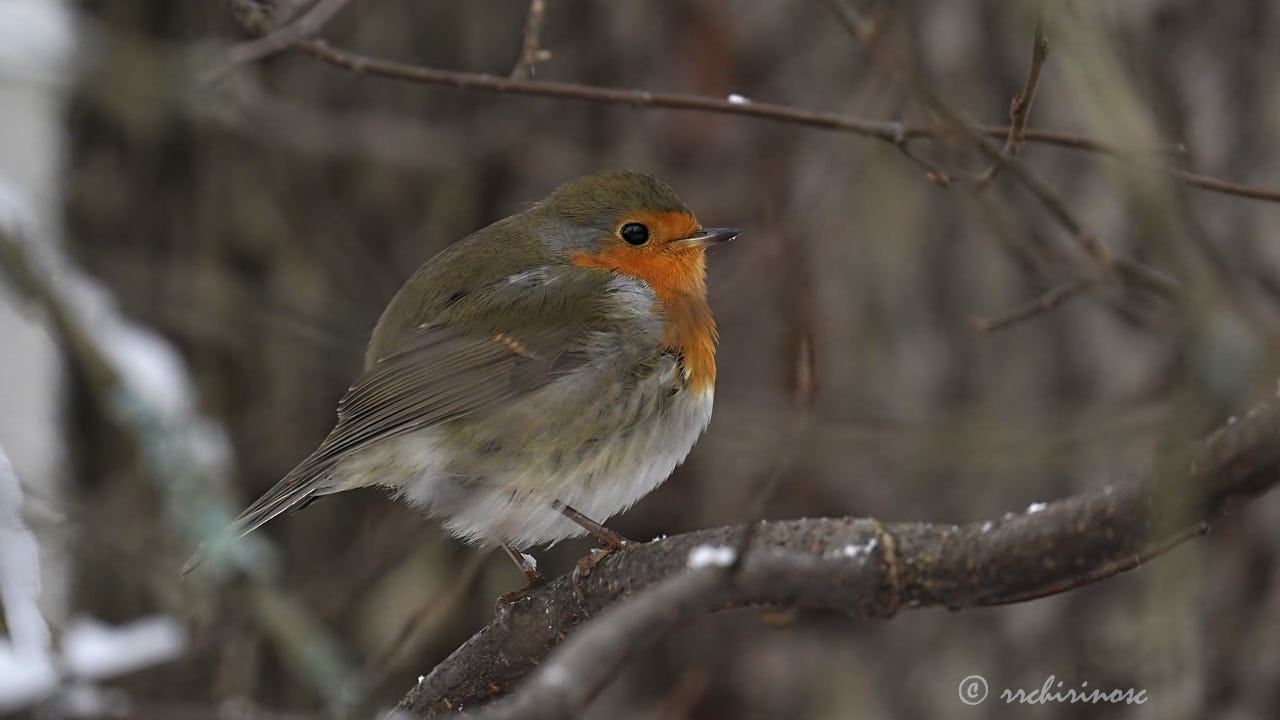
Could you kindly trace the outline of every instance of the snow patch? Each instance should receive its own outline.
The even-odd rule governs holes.
[[[120,675],[177,658],[185,649],[187,642],[186,633],[176,620],[168,616],[152,616],[118,626],[111,626],[91,618],[78,618],[69,624],[62,643],[64,666],[78,677],[93,679]]]
[[[61,639],[60,657],[55,658],[46,650],[42,652],[25,651],[14,644],[0,640],[0,713],[15,711],[45,699],[61,689],[62,700],[78,708],[100,708],[95,712],[69,713],[76,716],[97,717],[109,714],[104,708],[118,707],[121,699],[89,682],[125,674],[179,657],[187,648],[187,637],[180,623],[170,616],[152,616],[121,626],[112,626],[90,618],[77,618],[68,623]],[[61,668],[63,677],[56,668]]]
[[[561,664],[556,663],[552,663],[543,666],[541,674],[542,683],[551,687],[563,687],[568,685],[570,680],[569,674]]]
[[[733,547],[701,545],[694,548],[690,553],[687,564],[688,568],[721,567],[726,567],[732,564],[736,558],[736,551]]]
[[[22,488],[5,452],[0,447],[0,606],[3,610],[8,632],[16,652],[34,657],[47,656],[50,643],[50,633],[37,604],[41,589],[37,540],[23,522],[21,512],[23,501]]]
[[[864,543],[858,544],[847,544],[840,548],[827,551],[824,555],[829,558],[856,558],[868,555],[874,551],[878,546],[878,538],[872,537]]]

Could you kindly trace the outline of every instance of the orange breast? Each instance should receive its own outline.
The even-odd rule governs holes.
[[[697,392],[713,389],[716,373],[714,357],[717,338],[715,323],[706,300],[705,259],[702,248],[676,248],[656,245],[635,247],[621,245],[615,246],[597,255],[582,254],[571,259],[574,264],[608,270],[640,279],[654,291],[659,306],[654,309],[664,315],[663,346],[681,353],[690,388]]]
[[[684,367],[688,374],[689,387],[696,393],[713,390],[716,375],[715,354],[717,335],[715,323],[703,293],[695,298],[674,298],[665,304],[666,317],[663,342],[665,346],[680,351]]]

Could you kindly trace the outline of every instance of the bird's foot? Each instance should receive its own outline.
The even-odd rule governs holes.
[[[523,554],[510,545],[503,542],[502,547],[510,559],[515,563],[522,573],[526,584],[517,590],[510,591],[499,596],[495,610],[500,617],[504,617],[514,604],[536,588],[546,585],[546,579],[537,571],[535,562],[531,556]]]
[[[497,605],[498,611],[504,613],[509,610],[514,604],[525,596],[530,592],[542,586],[546,585],[546,579],[540,574],[535,571],[534,572],[525,574],[526,584],[518,589],[501,594],[497,601]]]
[[[594,569],[604,560],[615,552],[625,550],[638,544],[608,530],[611,539],[606,543],[602,540],[602,547],[594,548],[588,555],[584,556],[577,561],[571,577],[572,588],[576,599],[581,604],[585,599],[579,584],[581,579],[589,576]]]

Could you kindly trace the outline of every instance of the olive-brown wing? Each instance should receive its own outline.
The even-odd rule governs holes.
[[[442,326],[422,327],[408,337],[395,352],[372,365],[350,388],[338,406],[338,423],[319,448],[241,514],[231,527],[237,535],[247,534],[282,513],[306,503],[314,496],[338,489],[330,485],[329,473],[338,462],[376,443],[429,426],[465,417],[535,391],[572,369],[579,362],[582,333],[544,332],[519,338],[504,334],[487,337],[468,336]]]

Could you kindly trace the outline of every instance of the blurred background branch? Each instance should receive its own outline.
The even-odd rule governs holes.
[[[359,54],[333,47],[322,39],[311,39],[287,26],[262,39],[279,38],[270,43],[274,51],[289,47],[361,76],[378,76],[405,81],[445,86],[460,90],[518,94],[631,106],[637,109],[665,109],[734,114],[851,133],[897,145],[904,139],[945,137],[950,131],[933,125],[901,126],[897,123],[871,120],[754,101],[737,94],[724,99],[695,95],[600,87],[574,83],[542,82],[523,79],[526,74],[514,72],[507,78],[481,73],[460,72],[411,65]],[[1011,138],[1018,135],[1022,142],[1041,142],[1122,157],[1135,154],[1089,138],[1054,132],[1018,130],[1015,124],[1007,127],[973,126],[971,130],[989,137]],[[1158,163],[1155,167],[1190,185],[1261,200],[1280,202],[1280,190],[1243,186],[1169,167]],[[264,0],[218,0],[230,7],[234,16],[251,32],[262,31]]]
[[[169,558],[213,536],[234,517],[229,485],[230,449],[220,426],[197,413],[189,378],[180,358],[161,338],[121,317],[105,291],[49,251],[39,256],[30,241],[19,199],[0,185],[0,276],[46,317],[46,325],[67,351],[77,373],[88,380],[101,412],[128,438],[130,448],[161,499],[161,521],[168,535],[181,541]],[[298,664],[299,673],[312,681],[314,691],[335,709],[349,701],[351,671],[338,646],[301,605],[274,587],[265,538],[255,537],[243,542],[223,542],[207,550],[218,576],[215,582],[239,585],[230,593],[243,595],[247,606],[243,609],[277,645],[280,652]],[[191,609],[200,605],[193,596],[215,592],[208,581],[186,588]]]

